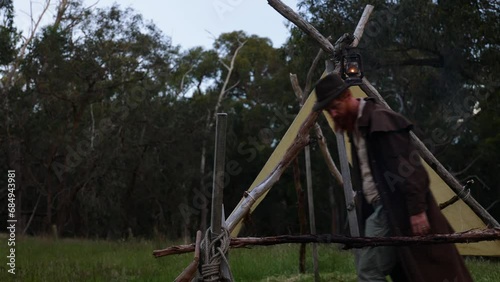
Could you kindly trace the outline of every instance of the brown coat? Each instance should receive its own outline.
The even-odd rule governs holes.
[[[441,212],[429,188],[429,178],[421,162],[417,151],[410,138],[411,123],[402,116],[379,105],[373,99],[367,98],[362,117],[358,121],[358,129],[366,141],[368,154],[371,170],[384,206],[388,211],[389,218],[394,235],[412,236],[409,216],[426,211],[432,233],[437,234],[453,233],[453,230]],[[441,244],[439,245],[425,245],[406,247],[398,247],[399,263],[392,275],[393,281],[446,282],[454,282],[473,281],[454,244]],[[357,155],[353,150],[353,183],[358,191],[357,204],[360,221],[360,230],[363,230],[364,219],[372,212],[371,206],[367,204],[360,189],[361,185]]]

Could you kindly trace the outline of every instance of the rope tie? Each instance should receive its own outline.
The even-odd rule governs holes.
[[[252,199],[255,204],[256,200],[252,195],[251,195],[249,191],[245,191],[244,194],[245,197],[248,197]]]
[[[459,198],[464,200],[468,198],[469,197],[471,193],[470,194],[470,189],[465,189],[465,185],[462,190],[459,192],[458,196]]]
[[[209,238],[212,233],[211,227],[206,231],[205,236],[202,242],[200,247],[203,252],[204,256],[204,262],[201,267],[201,274],[203,278],[203,281],[208,282],[221,281],[221,277],[220,270],[221,262],[224,261],[228,267],[229,264],[225,255],[228,252],[230,244],[230,236],[229,231],[226,227],[222,227],[222,232],[215,238],[211,242]],[[232,272],[229,269],[230,280],[233,281]]]

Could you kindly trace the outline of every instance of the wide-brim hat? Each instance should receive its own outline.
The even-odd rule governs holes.
[[[323,109],[333,100],[338,97],[347,89],[354,84],[345,81],[341,78],[339,74],[333,72],[328,74],[320,80],[318,82],[315,87],[315,90],[317,98],[317,102],[313,107],[313,111],[318,111]]]

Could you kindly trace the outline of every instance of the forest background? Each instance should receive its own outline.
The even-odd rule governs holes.
[[[16,170],[16,203],[17,233],[35,235],[56,234],[65,237],[118,239],[130,237],[181,239],[191,240],[197,229],[206,229],[211,195],[215,112],[226,112],[228,116],[224,201],[225,215],[229,214],[248,188],[299,111],[299,105],[291,86],[289,74],[296,73],[302,86],[319,47],[313,40],[290,24],[288,41],[279,48],[273,47],[270,40],[240,31],[225,33],[214,39],[212,48],[197,47],[184,50],[134,10],[117,7],[86,9],[79,0],[61,1],[50,25],[41,26],[31,39],[13,24],[13,0],[2,0],[0,4],[0,117],[0,171]],[[346,32],[352,32],[366,4],[374,5],[375,9],[359,47],[365,67],[365,75],[394,109],[415,123],[415,132],[442,163],[462,183],[472,179],[471,195],[498,220],[500,220],[500,80],[495,78],[500,71],[500,4],[493,0],[395,1],[319,1],[299,1],[299,13],[325,35],[336,39]],[[243,235],[299,234],[298,207],[292,168],[289,168],[252,216],[247,219]],[[347,232],[343,191],[330,175],[317,146],[312,143],[312,168],[318,233],[343,233]],[[8,206],[7,177],[0,177],[0,207]],[[335,138],[331,132],[324,130],[332,155],[336,158]],[[321,63],[313,72],[315,83],[325,68]],[[301,175],[305,176],[304,156],[300,154],[298,162]],[[0,222],[7,223],[7,209],[1,208]]]

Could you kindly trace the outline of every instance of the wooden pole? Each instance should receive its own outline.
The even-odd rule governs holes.
[[[338,151],[339,149],[339,155],[343,180],[344,186],[343,184],[347,210],[348,214],[348,218],[351,236],[354,237],[360,236],[360,233],[358,225],[358,220],[355,207],[355,199],[354,201],[355,193],[353,190],[352,185],[350,174],[350,170],[348,161],[347,157],[347,153],[345,149],[345,142],[343,134],[336,132]]]
[[[364,32],[365,27],[372,12],[373,12],[374,6],[370,5],[366,5],[360,20],[359,20],[356,28],[353,35],[354,35],[354,40],[352,44],[353,47],[356,47],[359,43],[361,39]]]
[[[268,0],[268,4],[273,7],[276,11],[292,22],[301,29],[307,34],[319,42],[322,49],[329,53],[333,53],[334,49],[333,45],[318,31],[309,23],[302,18],[280,0]]]
[[[335,132],[336,137],[342,176],[343,182],[344,194],[347,212],[350,231],[350,236],[355,237],[360,236],[360,232],[358,222],[358,218],[356,210],[355,199],[355,193],[352,187],[352,185],[349,164],[345,147],[345,141],[344,136],[342,132]],[[355,264],[357,268],[359,259],[359,250],[354,250]]]
[[[309,213],[310,230],[310,234],[315,235],[316,233],[315,217],[314,204],[313,192],[312,181],[311,164],[310,155],[310,147],[309,145],[305,147],[306,178],[307,184],[308,205]],[[319,281],[320,279],[319,275],[318,260],[318,255],[316,242],[312,244],[313,265],[314,277],[314,281]]]
[[[217,113],[216,118],[216,133],[215,140],[216,144],[215,149],[212,196],[211,225],[212,239],[221,234],[222,209],[223,199],[224,174],[225,162],[226,136],[227,114],[225,113]]]
[[[214,161],[213,186],[212,193],[211,225],[211,240],[215,240],[222,232],[222,222],[225,221],[223,206],[224,171],[225,167],[226,134],[227,120],[227,113],[217,113],[216,118],[215,154]],[[230,268],[223,259],[220,263],[219,274],[212,276],[215,277],[220,277],[221,281],[231,281]]]
[[[315,216],[314,205],[314,196],[312,184],[311,162],[310,153],[310,146],[308,145],[304,148],[305,154],[306,177],[307,189],[308,206],[309,214],[310,230],[310,234],[316,234]],[[296,95],[300,101],[301,108],[307,99],[307,95],[304,93],[309,93],[308,85],[310,85],[310,80],[306,81],[306,87],[304,91],[300,89],[297,76],[293,74],[290,74],[291,83],[293,88]],[[313,242],[312,247],[313,266],[314,278],[315,281],[320,281],[317,245]],[[319,58],[323,52],[320,50],[313,63],[308,73],[312,73],[312,69],[316,66]],[[308,77],[310,79],[309,74]]]
[[[298,205],[298,213],[299,225],[300,229],[299,231],[301,235],[307,234],[307,222],[306,218],[304,193],[302,188],[300,176],[300,168],[297,156],[294,161],[293,168],[294,182],[296,190]],[[301,109],[305,102],[304,99],[304,93],[300,87],[297,76],[296,74],[290,74],[290,78],[292,87],[299,102]],[[305,273],[305,267],[306,243],[300,245],[299,254],[299,273]]]
[[[370,246],[402,246],[432,244],[461,243],[472,243],[484,241],[495,241],[500,240],[500,229],[494,227],[493,229],[477,230],[471,230],[464,232],[449,234],[434,234],[423,236],[399,237],[350,237],[331,234],[313,235],[303,235],[299,236],[285,235],[270,237],[250,238],[231,238],[230,246],[234,248],[242,248],[251,245],[263,245],[261,246],[291,243],[313,243],[311,242],[326,244],[336,243],[341,244],[345,244],[347,248],[360,248]],[[156,258],[170,255],[188,253],[195,250],[194,244],[182,245],[170,247],[162,250],[156,250],[152,253]]]
[[[304,194],[300,180],[300,169],[298,159],[296,158],[293,164],[293,171],[295,190],[296,188],[299,225],[299,233],[304,236],[307,232],[307,223],[305,209],[305,205]],[[299,250],[299,273],[305,273],[305,262],[306,244],[301,244]]]
[[[199,262],[200,256],[200,246],[202,234],[202,232],[198,230],[196,235],[195,252],[193,261],[186,268],[174,281],[175,282],[191,282],[194,277],[196,276],[198,269]]]

